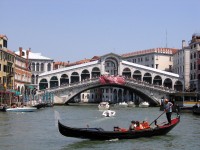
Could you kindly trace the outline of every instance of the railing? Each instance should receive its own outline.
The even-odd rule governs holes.
[[[146,87],[151,89],[154,90],[162,91],[168,93],[175,93],[176,91],[167,87],[162,86],[158,85],[151,84],[147,82],[142,81],[131,78],[126,78],[126,83],[124,84],[128,85],[132,85],[132,84],[142,87]],[[99,78],[93,78],[91,79],[87,79],[82,81],[69,84],[62,84],[61,86],[57,86],[49,88],[42,90],[40,91],[48,91],[50,92],[57,91],[69,88],[81,86],[84,86],[85,84],[97,82],[98,81],[99,83]]]

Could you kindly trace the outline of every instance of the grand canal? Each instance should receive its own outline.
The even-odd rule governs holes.
[[[181,116],[181,122],[170,132],[165,136],[159,136],[155,137],[113,141],[94,141],[79,139],[64,137],[58,131],[56,118],[61,118],[61,122],[67,125],[78,127],[85,127],[88,125],[91,127],[101,127],[105,129],[112,130],[113,126],[128,127],[131,120],[146,120],[150,122],[157,118],[162,113],[158,107],[148,108],[110,108],[116,111],[116,117],[105,118],[102,116],[102,112],[98,110],[97,106],[53,106],[55,107],[42,109],[36,112],[26,113],[16,113],[0,112],[0,150],[75,150],[73,149],[82,150],[86,150],[90,149],[95,150],[122,150],[161,150],[184,150],[198,150],[200,147],[200,128],[199,130],[200,117],[189,113],[180,114]],[[162,115],[159,120],[158,123],[166,120],[165,115]]]

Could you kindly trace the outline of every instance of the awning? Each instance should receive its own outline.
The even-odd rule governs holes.
[[[34,89],[34,86],[32,85],[25,85],[26,87],[30,89]]]

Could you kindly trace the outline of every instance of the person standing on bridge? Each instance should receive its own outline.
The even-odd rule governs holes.
[[[171,102],[170,103],[168,99],[165,99],[164,102],[164,109],[166,113],[166,116],[168,121],[168,125],[172,124],[171,123],[171,119],[172,109],[173,104]]]

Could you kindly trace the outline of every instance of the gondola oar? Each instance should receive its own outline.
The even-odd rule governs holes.
[[[157,119],[161,117],[165,112],[164,110],[162,113],[162,114],[159,115],[150,125],[152,125],[155,121],[156,123]]]

